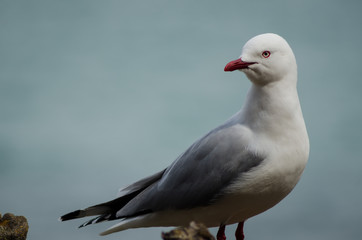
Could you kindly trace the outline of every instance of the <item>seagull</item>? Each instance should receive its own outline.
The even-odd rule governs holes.
[[[61,221],[92,216],[96,216],[79,227],[112,220],[120,221],[99,235],[105,235],[132,228],[167,226],[187,226],[192,221],[201,222],[208,227],[219,227],[216,240],[225,240],[225,226],[238,223],[235,235],[237,240],[244,239],[243,225],[246,220],[267,210],[274,206],[290,193],[301,177],[309,157],[309,140],[297,92],[297,66],[294,54],[288,43],[280,36],[271,32],[252,37],[244,46],[240,57],[225,66],[224,71],[240,70],[252,82],[242,109],[223,123],[196,141],[167,168],[151,176],[142,179],[120,190],[116,199],[72,212],[60,217]]]

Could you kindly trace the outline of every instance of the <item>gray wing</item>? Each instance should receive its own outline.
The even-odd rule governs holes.
[[[140,193],[159,180],[163,175],[166,169],[159,172],[148,177],[142,179],[136,182],[121,190],[117,198],[113,200],[99,204],[91,206],[87,208],[74,211],[66,214],[60,217],[60,220],[63,221],[90,216],[101,215],[88,221],[81,225],[80,227],[86,226],[90,224],[101,222],[107,220],[111,220],[116,219],[115,215],[117,211],[127,204],[131,200]]]
[[[118,198],[126,196],[132,194],[137,194],[145,189],[151,185],[155,182],[161,179],[161,178],[166,170],[165,168],[164,170],[163,170],[152,175],[148,177],[142,179],[122,189],[120,189],[118,196]]]
[[[188,149],[168,167],[159,180],[151,185],[131,200],[121,209],[116,214],[116,218],[135,216],[149,212],[153,212],[171,209],[184,209],[207,205],[216,200],[223,195],[223,190],[242,174],[257,166],[262,162],[264,158],[248,150],[246,144],[242,139],[243,131],[235,125],[225,125],[214,130],[196,142]]]

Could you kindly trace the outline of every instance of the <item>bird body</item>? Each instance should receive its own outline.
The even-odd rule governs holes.
[[[297,93],[297,67],[294,55],[286,41],[276,34],[262,34],[251,39],[245,44],[240,58],[231,62],[225,67],[225,71],[242,70],[253,83],[241,110],[224,123],[195,142],[166,169],[150,177],[141,180],[122,190],[115,200],[64,215],[60,220],[67,220],[86,216],[101,215],[81,226],[108,220],[120,219],[118,223],[101,234],[103,235],[131,228],[159,226],[187,226],[191,221],[202,222],[208,227],[221,226],[217,239],[223,239],[224,225],[240,223],[272,207],[280,201],[294,188],[301,176],[308,159],[309,151],[309,141]]]

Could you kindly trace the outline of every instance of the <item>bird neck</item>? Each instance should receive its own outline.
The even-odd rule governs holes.
[[[268,83],[270,84],[262,85],[252,84],[252,86],[248,93],[245,105],[244,106],[241,111],[242,115],[241,123],[248,127],[255,133],[268,134],[272,136],[281,136],[281,133],[300,128],[305,129],[304,119],[303,118],[298,96],[296,86],[296,77],[294,81],[290,81],[290,78]]]

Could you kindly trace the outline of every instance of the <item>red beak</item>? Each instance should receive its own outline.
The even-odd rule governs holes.
[[[256,63],[257,62],[245,62],[241,60],[241,58],[235,60],[230,62],[225,66],[224,71],[233,71],[239,69],[244,69],[249,67],[247,66],[249,66]]]

